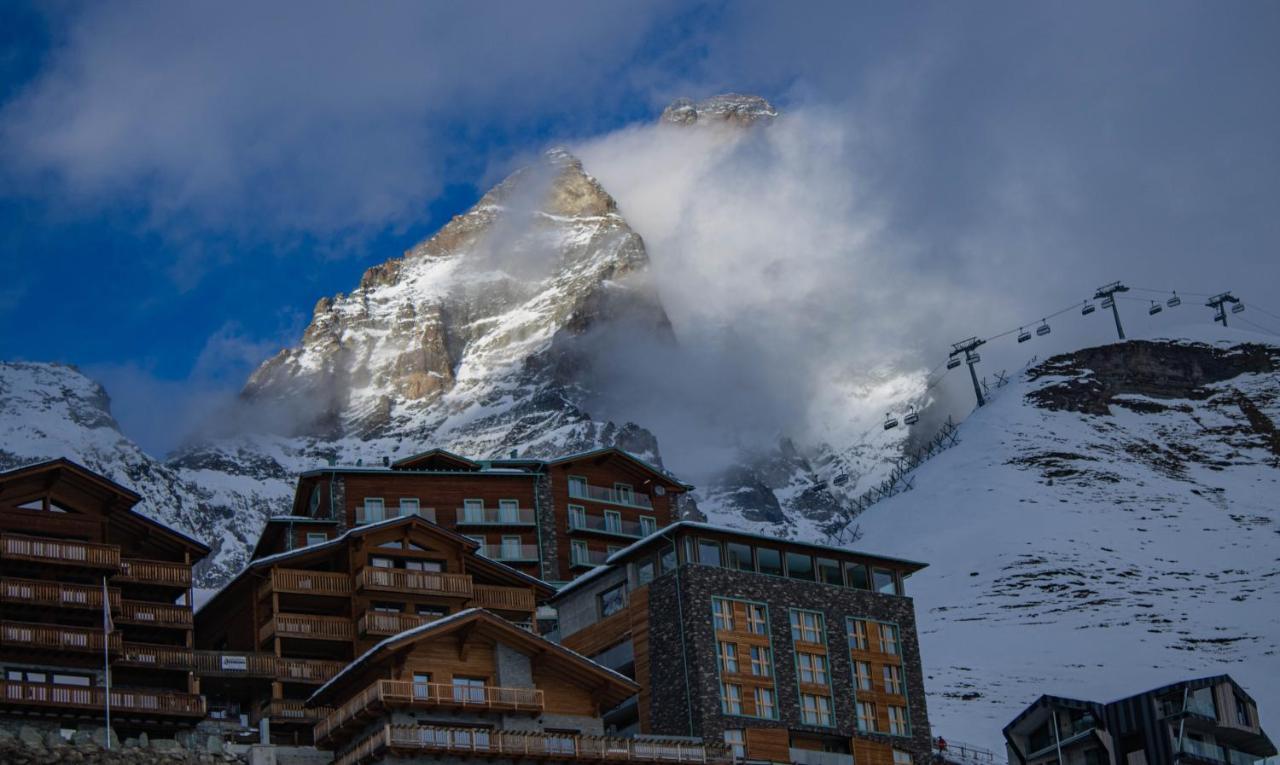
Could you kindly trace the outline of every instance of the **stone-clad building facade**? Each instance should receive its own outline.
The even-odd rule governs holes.
[[[697,523],[682,522],[613,556],[608,565],[561,590],[553,600],[561,615],[559,637],[567,646],[632,675],[641,687],[631,716],[614,713],[615,725],[648,734],[698,735],[707,741],[724,741],[746,759],[806,763],[853,762],[870,765],[929,762],[931,738],[912,600],[903,594],[902,580],[924,566],[917,563],[744,534]]]

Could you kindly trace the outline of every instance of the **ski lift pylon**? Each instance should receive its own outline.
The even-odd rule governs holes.
[[[886,418],[883,427],[886,431],[897,427],[899,425],[897,418],[893,417],[890,412],[886,412]]]
[[[1153,300],[1149,309],[1149,315],[1155,315],[1160,313],[1163,309],[1160,303]]]
[[[1017,336],[1017,342],[1022,343],[1030,340],[1032,336],[1030,331],[1028,331],[1022,328],[1019,328],[1019,332]]]
[[[1175,290],[1172,296],[1166,301],[1166,305],[1170,308],[1176,307],[1180,305],[1182,301],[1177,295]]]
[[[1094,312],[1096,308],[1094,304],[1086,302],[1083,306],[1081,311],[1081,315],[1088,315]]]

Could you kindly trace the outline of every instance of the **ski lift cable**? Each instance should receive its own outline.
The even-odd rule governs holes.
[[[1280,333],[1241,317],[1236,317],[1232,320],[1248,324],[1266,333],[1280,337]]]
[[[1131,290],[1167,295],[1175,293],[1197,297],[1212,297],[1211,294],[1186,291],[1181,290],[1159,289],[1136,287],[1130,287]]]
[[[1057,311],[1042,316],[1041,323],[1044,323],[1048,319],[1056,317],[1079,308],[1090,301],[1081,301],[1075,302]],[[1034,320],[1004,332],[985,338],[983,342],[988,342],[1017,333],[1026,326],[1031,326],[1035,325]]]
[[[1280,315],[1271,312],[1266,309],[1261,307],[1254,303],[1247,303],[1252,310],[1257,311],[1274,319],[1280,320]]]

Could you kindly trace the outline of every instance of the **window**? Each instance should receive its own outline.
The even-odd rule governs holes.
[[[420,515],[420,504],[418,498],[401,498],[399,501],[399,515],[403,517],[406,516],[415,516]]]
[[[889,734],[903,736],[908,735],[908,727],[905,707],[894,705],[887,706]]]
[[[855,685],[856,690],[867,691],[873,690],[870,664],[866,662],[858,661],[854,663]]]
[[[757,548],[756,552],[757,564],[757,569],[760,573],[778,576],[783,576],[782,563],[780,553],[776,550],[765,548]]]
[[[910,753],[902,750],[894,749],[893,752],[893,765],[912,765],[913,761]]]
[[[655,563],[651,560],[641,563],[637,568],[637,581],[640,586],[646,585],[654,579],[655,575]]]
[[[739,667],[737,645],[733,643],[721,641],[717,641],[720,664],[720,668],[723,673],[739,673]]]
[[[824,642],[822,638],[822,615],[817,612],[791,609],[791,619],[792,641],[820,644]]]
[[[902,695],[902,672],[901,667],[895,666],[884,666],[883,670],[884,692],[892,694]]]
[[[431,675],[428,673],[421,673],[415,672],[413,675],[413,689],[414,697],[422,699],[428,698],[430,694],[430,687]]]
[[[732,602],[721,598],[712,598],[714,628],[718,631],[732,631],[735,629]]]
[[[306,535],[306,545],[309,546],[326,542],[328,538],[324,532],[308,532]]]
[[[400,613],[402,610],[401,605],[397,603],[379,602],[374,602],[372,605],[372,610],[383,613]]]
[[[635,505],[633,486],[622,483],[614,483],[615,494],[618,502],[624,504]]]
[[[385,519],[385,511],[383,498],[367,498],[364,500],[363,515],[363,519],[357,519],[364,523],[370,523],[380,521]]]
[[[626,587],[625,583],[621,583],[599,594],[600,613],[601,617],[607,617],[623,610],[626,605]]]
[[[481,546],[480,552],[483,556],[487,552],[483,549],[487,543],[486,537],[483,535],[465,535],[466,538]]]
[[[830,697],[812,694],[801,694],[801,716],[802,722],[812,725],[827,726],[832,726],[832,710]]]
[[[741,729],[726,729],[724,732],[724,741],[727,748],[735,760],[745,759],[746,753],[744,731]]]
[[[415,613],[419,616],[426,617],[439,618],[446,615],[446,610],[436,606],[422,605],[420,604],[415,606]]]
[[[584,506],[568,504],[569,522],[570,529],[582,529],[587,527],[586,512]]]
[[[775,692],[772,688],[758,687],[754,689],[754,698],[756,709],[756,716],[761,718],[772,719],[777,719],[777,708]]]
[[[1246,701],[1239,695],[1234,695],[1235,706],[1237,723],[1241,726],[1248,728],[1252,727],[1250,722],[1249,709]]]
[[[852,650],[869,650],[867,630],[867,623],[863,620],[849,618],[848,622],[849,638],[849,645]]]
[[[588,491],[586,478],[578,476],[570,476],[568,480],[569,496],[577,498],[588,498]]]
[[[894,655],[898,655],[900,651],[897,626],[891,624],[879,623],[880,648],[883,653]]]
[[[503,560],[519,560],[523,558],[522,541],[521,536],[516,535],[512,536],[503,536],[501,546],[502,555],[501,556]]]
[[[874,732],[876,729],[876,718],[875,705],[870,702],[861,702],[856,702],[855,708],[856,714],[856,726],[858,731],[867,732]]]
[[[309,502],[309,515],[312,517],[318,517],[318,511],[321,500],[320,488],[317,484],[313,489],[310,495]]]
[[[698,539],[698,559],[700,564],[711,566],[721,566],[721,547],[719,542],[712,540]]]
[[[770,677],[772,674],[772,662],[769,648],[761,646],[750,646],[750,652],[751,674],[760,677]]]
[[[797,656],[797,667],[800,682],[805,683],[827,685],[827,659],[824,655],[799,652]]]
[[[649,536],[657,531],[657,523],[656,518],[649,516],[640,516],[639,518],[640,532],[642,536]]]
[[[52,683],[58,685],[67,685],[81,687],[90,687],[93,683],[92,678],[82,675],[78,675],[55,673],[52,677]]]
[[[852,588],[861,589],[865,590],[870,589],[868,581],[867,570],[864,565],[851,563],[846,565],[847,585]]]
[[[571,564],[589,565],[589,549],[586,542],[581,540],[573,540],[571,543]]]
[[[889,570],[877,568],[873,570],[873,578],[874,586],[876,591],[884,594],[896,594],[895,575]]]
[[[787,575],[792,578],[806,580],[810,581],[814,580],[813,560],[810,556],[797,553],[788,552],[786,556],[787,564]]]
[[[739,715],[743,714],[742,701],[741,686],[735,684],[721,683],[722,711],[726,714],[730,714]]]
[[[677,553],[674,546],[663,551],[660,558],[661,570],[664,573],[674,571],[678,565]]]
[[[766,606],[759,604],[747,604],[746,611],[748,631],[753,634],[762,635],[768,634],[767,625],[767,611]]]
[[[622,533],[622,521],[621,514],[617,511],[604,511],[604,530],[613,533]]]
[[[843,584],[843,576],[839,562],[831,559],[817,558],[818,580],[826,584],[835,585],[839,586]]]
[[[606,552],[609,557],[616,553],[620,552],[624,548],[616,545],[606,545]]]
[[[395,568],[394,560],[390,558],[381,556],[370,556],[369,561],[370,566],[378,568]]]
[[[472,703],[483,703],[485,699],[485,679],[481,678],[456,676],[452,678],[453,698],[455,702]]]
[[[519,504],[517,500],[513,499],[499,499],[499,521],[503,523],[519,523]]]
[[[729,542],[725,545],[728,568],[745,571],[755,571],[752,554],[752,548],[748,545],[735,542]]]
[[[484,504],[483,499],[464,499],[463,516],[464,523],[484,523],[485,519]]]

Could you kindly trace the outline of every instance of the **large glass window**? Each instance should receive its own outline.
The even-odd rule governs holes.
[[[741,760],[746,758],[746,752],[744,732],[742,729],[726,729],[724,732],[724,740],[726,747],[730,752],[734,760]]]
[[[800,652],[797,655],[797,668],[800,682],[805,683],[823,685],[827,684],[827,660],[824,655]]]
[[[841,567],[839,562],[831,559],[821,558],[817,558],[818,580],[824,583],[839,586],[844,583]]]
[[[471,523],[482,523],[485,521],[484,512],[484,501],[481,499],[465,499],[463,508],[464,518],[464,522]]]
[[[876,728],[876,718],[875,705],[870,702],[860,701],[855,704],[856,718],[856,726],[858,731],[867,732],[873,732]]]
[[[754,571],[755,569],[752,557],[752,549],[749,545],[735,542],[728,542],[725,547],[728,565],[729,568],[746,571]]]
[[[455,702],[474,703],[483,703],[485,699],[485,678],[453,676],[452,680],[453,698]]]
[[[855,686],[856,690],[869,691],[873,690],[871,674],[871,668],[869,662],[858,661],[854,662],[855,682]]]
[[[578,498],[588,498],[587,480],[584,477],[572,476],[568,479],[569,496]]]
[[[779,576],[783,575],[782,561],[780,553],[776,550],[767,548],[757,548],[756,553],[758,568],[757,570],[761,573]]]
[[[893,655],[899,655],[900,649],[897,626],[891,624],[879,623],[880,647],[881,652]]]
[[[737,673],[740,671],[736,644],[722,641],[718,641],[721,673]]]
[[[888,722],[890,734],[903,736],[908,735],[909,731],[906,711],[905,707],[893,705],[887,707]]]
[[[822,637],[823,625],[822,614],[818,612],[792,609],[790,613],[792,637],[793,641],[821,644],[825,642]]]
[[[787,575],[792,578],[813,581],[814,577],[813,558],[807,555],[792,552],[788,552],[786,556],[787,564]]]
[[[742,689],[740,685],[728,683],[721,683],[722,710],[726,714],[740,715],[743,714],[742,700]]]
[[[647,537],[657,531],[657,523],[656,518],[649,516],[639,516],[639,522],[640,534]]]
[[[587,527],[586,512],[584,506],[570,504],[567,505],[569,517],[569,525],[571,529],[582,529]]]
[[[827,726],[832,726],[832,710],[830,697],[811,694],[801,694],[801,716],[802,722],[812,725]]]
[[[861,589],[865,590],[870,588],[866,567],[861,564],[850,563],[846,565],[847,585],[852,588]]]
[[[763,604],[747,604],[746,611],[747,615],[748,629],[752,634],[763,635],[768,634],[767,621],[767,609]]]
[[[604,511],[604,530],[613,533],[622,533],[622,520],[621,513],[617,511]]]
[[[626,587],[625,583],[621,583],[599,594],[600,611],[601,617],[608,617],[623,610],[626,605]]]
[[[751,674],[760,677],[770,677],[772,674],[772,668],[771,653],[769,648],[761,646],[750,646]]]
[[[519,505],[517,500],[513,499],[499,499],[499,521],[505,523],[517,523],[519,520]]]
[[[883,672],[884,692],[892,694],[902,695],[902,667],[887,665],[883,667]]]
[[[664,573],[673,571],[677,568],[678,562],[677,552],[675,548],[671,547],[663,551],[660,558],[661,570]]]
[[[364,501],[363,514],[363,518],[357,519],[363,523],[370,523],[385,520],[385,511],[384,500],[381,498],[366,498]]]
[[[722,566],[721,547],[720,542],[713,540],[699,539],[698,544],[698,549],[699,563],[710,566]]]
[[[637,581],[640,586],[646,585],[654,579],[655,575],[655,564],[653,560],[648,560],[641,563],[637,566]]]
[[[884,569],[875,568],[873,571],[873,579],[875,591],[885,594],[897,594],[895,577],[892,571]]]
[[[756,716],[768,719],[776,719],[777,713],[776,697],[775,692],[772,688],[756,687],[754,691],[754,697],[756,709]]]
[[[721,598],[714,598],[712,602],[714,629],[720,631],[734,631],[734,619],[732,602]]]

